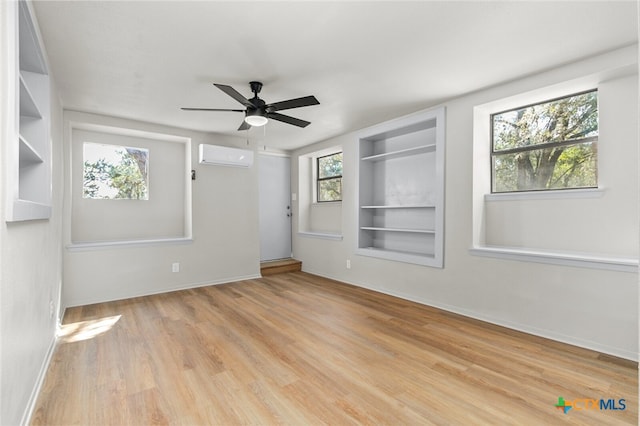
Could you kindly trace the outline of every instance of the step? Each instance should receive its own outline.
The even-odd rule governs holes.
[[[260,267],[262,276],[272,275],[282,273],[290,272],[301,271],[301,266],[302,262],[295,259],[283,259],[273,261],[261,262]]]

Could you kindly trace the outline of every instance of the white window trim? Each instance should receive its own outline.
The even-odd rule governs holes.
[[[141,151],[146,151],[146,159],[145,163],[147,167],[147,173],[145,182],[146,192],[146,198],[136,198],[96,197],[85,196],[84,178],[83,181],[83,199],[100,200],[127,200],[148,201],[150,192],[149,177],[148,171],[149,169],[149,149],[112,143],[111,144],[99,143],[84,140],[82,143],[83,169],[83,175],[86,175],[86,159],[87,147],[88,145],[109,146],[117,149],[121,148],[125,150],[129,149],[133,149]]]
[[[319,202],[315,201],[311,203],[313,207],[318,206],[329,206],[339,204],[343,203],[342,202],[342,200],[339,200],[335,201],[329,201]]]
[[[298,158],[299,167],[298,172],[298,208],[296,214],[298,218],[297,231],[296,235],[302,237],[333,240],[342,240],[342,235],[341,230],[323,232],[311,231],[312,225],[309,218],[311,211],[333,207],[336,208],[341,208],[343,201],[317,202],[317,158],[341,152],[343,153],[343,165],[344,163],[344,150],[342,145],[333,145],[328,147],[314,150],[300,154]],[[300,172],[302,167],[304,162],[304,172]]]
[[[312,153],[310,156],[312,160],[312,200],[311,204],[315,206],[318,205],[341,203],[343,199],[334,201],[326,201],[318,202],[318,159],[324,157],[343,152],[341,147],[335,147],[330,149],[320,151]],[[344,178],[341,174],[340,179]],[[344,157],[343,159],[343,166],[344,164]]]
[[[638,273],[639,263],[638,258],[630,258],[606,255],[594,255],[590,254],[537,249],[508,247],[488,246],[476,246],[469,249],[469,251],[472,255],[486,257],[510,260],[586,268],[607,270],[632,273]]]
[[[495,147],[494,145],[493,116],[513,111],[546,104],[580,96],[586,94],[595,93],[597,98],[599,97],[597,84],[593,84],[594,87],[571,94],[562,93],[558,96],[551,97],[546,100],[540,100],[530,103],[525,102],[520,105],[515,107],[511,106],[501,112],[494,109],[489,115],[489,121],[491,122],[489,139],[490,151],[489,157],[491,162],[490,173],[491,173],[491,183],[490,194],[500,194],[509,193],[509,191],[493,191],[493,181],[495,178],[494,157],[506,152],[510,151],[510,149],[505,149],[494,151]],[[593,137],[583,138],[574,140],[554,141],[553,144],[561,143],[564,144],[571,143],[565,146],[570,147],[584,143],[586,141],[592,140],[597,145],[599,138],[599,134]],[[544,192],[562,190],[573,190],[586,189],[588,188],[570,187],[568,188],[548,189],[542,188],[529,191],[512,191],[515,192]],[[526,147],[517,147],[520,149],[527,149],[523,152],[535,151],[537,148],[533,145]],[[596,179],[598,186],[588,189],[597,189],[599,186],[597,170],[598,168],[596,158]],[[518,96],[510,98],[509,103],[517,102],[518,102]],[[599,114],[599,106],[596,114]]]
[[[313,238],[331,240],[335,240],[340,241],[344,238],[342,234],[333,233],[313,232],[305,231],[301,231],[297,233],[299,236]]]
[[[599,198],[603,196],[605,192],[605,188],[577,188],[573,189],[553,190],[528,191],[516,192],[488,193],[484,195],[484,201],[505,201],[528,200],[555,199],[569,199],[592,198]]]
[[[116,241],[94,242],[72,243],[65,246],[66,249],[71,252],[82,251],[90,251],[94,250],[118,248],[131,247],[149,247],[163,245],[173,245],[190,244],[194,241],[193,238],[183,237],[185,238],[180,237],[176,238],[151,239],[145,240],[120,240]]]

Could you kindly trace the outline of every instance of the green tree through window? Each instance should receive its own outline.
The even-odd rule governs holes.
[[[343,166],[342,157],[342,152],[317,158],[317,202],[338,201],[342,201],[342,170]]]
[[[504,192],[593,187],[597,186],[598,99],[596,90],[534,105],[524,107],[492,115],[492,192]]]
[[[102,199],[125,199],[148,200],[148,150],[144,149],[112,145],[108,145],[85,142],[83,148],[83,158],[84,162],[83,173],[83,198]]]

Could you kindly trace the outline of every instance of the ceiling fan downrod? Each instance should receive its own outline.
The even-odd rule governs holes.
[[[249,82],[251,90],[254,94],[254,96],[256,99],[262,88],[263,84],[261,82],[255,81]]]

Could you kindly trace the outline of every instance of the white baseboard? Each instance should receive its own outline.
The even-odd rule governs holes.
[[[579,347],[618,357],[637,362],[640,360],[640,353],[620,348],[601,344],[601,343],[566,335],[550,330],[533,327],[528,325],[496,318],[473,311],[462,308],[428,300],[423,300],[398,292],[394,292],[371,287],[361,283],[346,281],[346,280],[315,271],[302,268],[305,272],[381,293],[460,315],[522,332]]]
[[[38,376],[31,393],[26,407],[19,425],[25,426],[29,425],[43,384],[52,358],[57,344],[57,338],[54,336],[50,344],[40,369]]]

